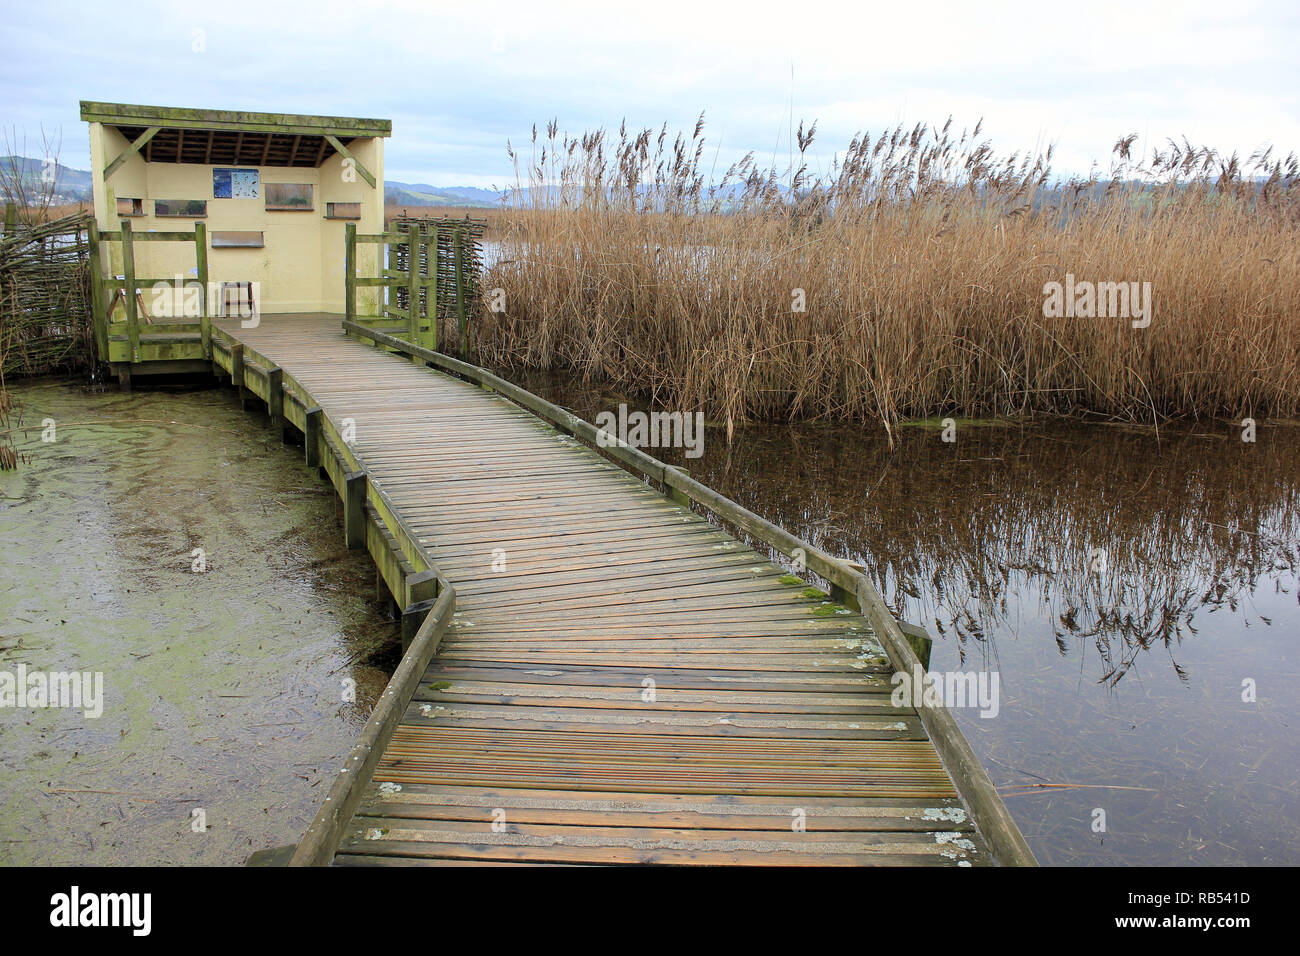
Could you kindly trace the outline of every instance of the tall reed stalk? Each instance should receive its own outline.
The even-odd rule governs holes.
[[[1300,186],[1296,158],[1257,154],[1244,162],[1186,142],[1136,158],[1132,135],[1115,143],[1109,175],[1060,181],[1051,172],[1051,153],[998,155],[980,133],[920,126],[855,137],[827,174],[811,176],[806,159],[816,128],[798,129],[799,161],[789,171],[764,168],[750,155],[710,183],[702,117],[691,133],[620,129],[617,139],[600,130],[569,139],[553,123],[533,137],[531,157],[509,150],[517,171],[514,195],[500,221],[501,249],[483,282],[485,305],[476,343],[484,360],[498,365],[568,370],[732,423],[748,419],[894,423],[939,414],[975,417],[1040,412],[1146,420],[1171,416],[1295,416],[1300,409]],[[1154,318],[1144,329],[1125,318],[1045,317],[1045,282],[1065,282],[1067,272],[1078,281],[1151,283]],[[486,308],[494,289],[504,290],[505,312]]]

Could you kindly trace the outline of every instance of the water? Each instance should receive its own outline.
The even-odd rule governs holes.
[[[300,448],[283,447],[262,413],[243,413],[230,391],[93,392],[65,383],[45,382],[9,388],[24,407],[19,449],[29,459],[17,471],[0,472],[0,539],[5,547],[0,592],[0,670],[102,671],[106,701],[99,719],[64,709],[0,709],[0,864],[239,864],[254,850],[297,842],[357,737],[399,653],[398,632],[373,602],[373,569],[364,553],[344,548],[332,491],[303,468]],[[41,442],[45,418],[55,420],[54,443]],[[195,548],[205,551],[206,571],[194,573]],[[355,702],[344,700],[344,679],[356,682]],[[195,811],[201,810],[207,831],[197,832]]]
[[[892,450],[878,429],[742,427],[728,448],[723,428],[709,427],[702,459],[656,452],[746,506],[834,553],[865,563],[893,607],[934,634],[933,669],[998,671],[1001,709],[993,720],[961,708],[953,712],[1041,862],[1052,864],[1296,864],[1300,826],[1297,553],[1300,536],[1300,427],[1262,424],[1252,445],[1230,424],[1151,429],[1047,423],[998,427],[960,424],[953,444],[936,428],[904,428]],[[97,721],[63,711],[0,711],[0,863],[238,863],[252,850],[296,841],[357,734],[394,661],[395,625],[382,620],[372,600],[373,572],[366,557],[343,549],[331,491],[303,470],[299,449],[283,447],[260,413],[242,413],[228,391],[97,393],[45,382],[16,389],[30,427],[20,446],[30,459],[18,472],[0,472],[0,531],[6,549],[0,595],[0,671],[17,666],[104,671],[109,704]],[[512,376],[590,420],[627,397],[549,377]],[[358,680],[358,704],[340,701],[340,679]],[[58,422],[56,443],[40,442],[40,422],[49,415]],[[195,547],[206,550],[210,571],[191,572]],[[194,808],[206,811],[207,833],[190,828]],[[1256,683],[1257,700],[1243,702],[1243,680]]]
[[[892,451],[880,428],[745,427],[727,447],[724,428],[709,427],[703,458],[689,461],[674,449],[651,452],[826,551],[864,563],[891,607],[935,637],[931,669],[999,672],[1001,712],[989,720],[967,708],[953,713],[1040,861],[1046,864],[1240,865],[1300,863],[1300,693],[1300,595],[1296,558],[1300,537],[1300,426],[1260,424],[1254,444],[1241,441],[1241,426],[1227,422],[1155,429],[1049,422],[1025,425],[960,424],[950,444],[938,427],[903,427]],[[527,385],[590,420],[628,397],[546,376],[528,376]],[[1253,683],[1256,701],[1242,700]]]

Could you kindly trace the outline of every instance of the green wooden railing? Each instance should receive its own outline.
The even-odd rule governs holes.
[[[211,317],[208,305],[208,271],[206,225],[197,221],[192,232],[174,231],[134,232],[130,221],[122,218],[119,233],[101,233],[93,219],[89,227],[93,320],[96,341],[103,361],[111,361],[109,338],[112,311],[116,305],[116,293],[120,291],[124,299],[130,362],[141,362],[141,318],[136,299],[143,301],[143,292],[161,283],[173,284],[174,277],[141,277],[136,274],[135,242],[185,242],[194,244],[197,282],[201,288],[199,324],[203,359],[211,359]],[[101,242],[121,242],[123,279],[104,275],[105,257],[101,249]]]
[[[471,303],[477,283],[478,225],[472,220],[407,221],[380,234],[359,234],[352,222],[345,227],[345,321],[401,334],[408,342],[439,351],[447,346],[446,322],[455,319],[458,354],[467,359],[470,351],[469,318],[473,311]],[[358,244],[386,245],[387,259],[374,276],[358,276]],[[380,288],[379,299],[374,315],[358,314],[357,289]]]

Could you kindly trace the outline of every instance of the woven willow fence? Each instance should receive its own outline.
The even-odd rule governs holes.
[[[410,223],[416,225],[422,234],[436,234],[436,260],[437,276],[436,291],[438,342],[440,348],[451,351],[459,347],[458,318],[461,302],[466,313],[472,314],[479,295],[478,283],[483,270],[481,241],[487,222],[480,219],[401,216],[392,219],[388,228],[396,232],[404,231]],[[405,243],[390,246],[393,258],[390,268],[406,272],[409,249]],[[421,245],[419,272],[428,276],[428,249],[433,247]],[[419,315],[428,316],[427,290],[419,295]],[[397,288],[397,303],[399,308],[406,309],[407,290]],[[457,283],[457,253],[461,264],[459,289]]]
[[[95,357],[91,308],[91,294],[87,232],[90,216],[78,214],[38,225],[15,224],[11,219],[0,236],[0,378],[49,374],[56,372],[87,372],[94,366]]]

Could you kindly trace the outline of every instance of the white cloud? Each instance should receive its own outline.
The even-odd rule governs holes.
[[[1037,2],[861,4],[815,0],[724,4],[682,0],[628,7],[590,0],[550,3],[329,1],[296,5],[235,0],[219,6],[157,2],[129,10],[88,2],[24,5],[7,13],[7,56],[0,66],[0,82],[11,121],[33,137],[39,124],[63,127],[66,160],[84,143],[75,108],[80,99],[392,117],[395,123],[386,161],[390,178],[448,184],[501,185],[510,175],[503,144],[526,140],[531,126],[557,116],[569,131],[619,123],[689,127],[702,109],[708,113],[711,144],[721,137],[723,165],[751,148],[761,156],[786,153],[790,115],[818,120],[821,160],[842,149],[855,131],[955,117],[958,126],[982,118],[999,151],[1031,149],[1050,139],[1058,144],[1058,169],[1083,172],[1094,158],[1104,165],[1116,137],[1134,130],[1159,142],[1174,136],[1246,153],[1265,142],[1299,153],[1300,14],[1290,2],[1144,4],[1112,0],[1067,9]],[[206,30],[206,52],[191,51],[191,30]]]

